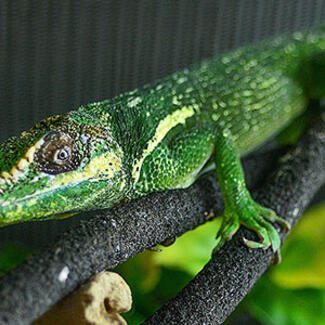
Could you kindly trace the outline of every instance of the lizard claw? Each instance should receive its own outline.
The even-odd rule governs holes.
[[[275,222],[279,223],[285,231],[290,231],[290,224],[285,220],[277,216],[272,210],[263,207],[254,201],[252,198],[248,197],[236,207],[226,207],[225,212],[223,217],[223,221],[218,233],[217,238],[218,241],[214,251],[215,252],[229,240],[236,232],[241,224],[250,229],[254,230],[260,238],[260,241],[254,241],[243,238],[243,241],[246,246],[250,248],[259,248],[266,249],[271,247],[273,251],[277,253],[277,256],[280,256],[278,252],[280,251],[281,240],[279,235],[272,223]]]

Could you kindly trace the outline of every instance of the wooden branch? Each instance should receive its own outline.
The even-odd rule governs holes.
[[[110,272],[102,272],[93,276],[89,281],[74,292],[56,304],[39,319],[32,324],[37,325],[90,325],[127,325],[126,321],[118,314],[131,310],[132,301],[131,292],[129,287],[122,277],[116,273]]]

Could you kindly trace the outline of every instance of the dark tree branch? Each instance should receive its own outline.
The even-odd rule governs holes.
[[[54,245],[32,257],[0,280],[0,324],[29,324],[64,296],[71,292],[95,273],[115,266],[147,248],[179,235],[205,222],[210,210],[213,209],[216,215],[221,214],[223,206],[220,192],[213,172],[202,177],[198,182],[188,189],[154,194],[113,209],[99,212],[91,219],[68,231]],[[270,251],[248,250],[242,245],[241,238],[244,233],[248,238],[251,234],[242,229],[237,236],[220,251],[198,276],[189,285],[186,289],[151,319],[147,323],[156,324],[172,323],[171,318],[179,324],[192,322],[202,324],[205,320],[220,321],[228,315],[266,269],[273,255]],[[275,178],[271,179],[265,189],[258,197],[260,201],[276,209],[282,215],[291,215],[293,210],[299,215],[309,202],[313,194],[324,180],[324,134],[325,124],[322,120],[298,145],[296,153],[291,160],[283,164]],[[277,157],[274,153],[270,155],[262,154],[247,161],[247,169],[253,170],[252,186],[260,183],[263,176],[273,167]]]

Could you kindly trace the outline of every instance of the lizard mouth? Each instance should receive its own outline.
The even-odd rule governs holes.
[[[65,199],[64,195],[57,196],[56,191],[52,190],[47,190],[40,193],[26,195],[25,197],[19,197],[10,195],[10,198],[4,194],[0,195],[0,227],[20,222],[39,220],[45,219],[50,219],[62,214],[69,212],[73,212],[74,208],[73,201]]]
[[[66,183],[52,175],[40,174],[31,181],[22,177],[17,183],[8,181],[0,185],[0,227],[20,222],[41,220],[59,218],[63,218],[62,215],[70,215],[85,210],[91,210],[99,208],[94,202],[100,194],[107,190],[107,181],[95,181],[91,179],[84,179],[80,180],[73,177],[74,182]],[[69,180],[72,176],[68,175]]]
[[[28,171],[26,173],[20,171],[19,177],[13,177],[12,173],[4,172],[1,173],[0,182],[0,227],[15,223],[33,220],[39,220],[45,217],[51,216],[53,214],[63,213],[72,208],[71,197],[69,201],[71,202],[66,202],[64,193],[67,189],[58,187],[54,188],[51,185],[53,176],[42,174],[32,178],[27,177]],[[58,191],[63,192],[62,195],[58,195]]]
[[[20,197],[13,191],[8,192],[7,189],[2,186],[0,188],[0,227],[3,226],[32,219],[37,218],[41,216],[45,216],[49,214],[49,209],[44,207],[45,206],[41,202],[45,200],[42,196],[34,195],[30,193],[24,196],[25,197]],[[35,209],[37,205],[38,209]]]

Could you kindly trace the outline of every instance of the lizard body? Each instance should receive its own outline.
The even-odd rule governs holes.
[[[42,121],[21,136],[8,139],[0,148],[0,225],[59,216],[67,213],[111,207],[125,198],[134,198],[158,191],[186,187],[193,183],[208,161],[214,161],[225,203],[223,224],[218,236],[219,246],[232,236],[242,224],[256,231],[261,238],[261,242],[245,241],[249,247],[272,247],[276,252],[281,242],[272,222],[286,223],[271,211],[255,203],[246,188],[239,157],[258,146],[282,129],[305,109],[309,98],[325,98],[325,26],[320,26],[309,31],[296,33],[242,48],[208,60],[172,75],[155,83],[101,102],[89,104],[61,116],[51,117]]]

